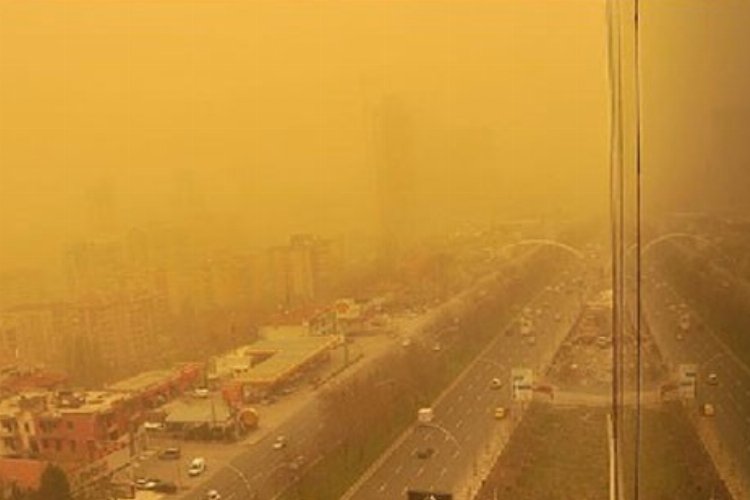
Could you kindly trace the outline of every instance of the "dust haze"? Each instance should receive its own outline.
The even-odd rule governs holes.
[[[607,192],[605,33],[602,2],[423,2],[262,2],[234,3],[13,2],[0,5],[0,218],[3,240],[0,268],[56,266],[62,248],[72,240],[90,236],[96,224],[111,232],[152,225],[190,225],[188,213],[202,211],[231,232],[227,246],[260,246],[281,242],[294,231],[371,236],[382,230],[382,212],[407,210],[417,232],[425,234],[466,224],[525,217],[566,216],[605,209]],[[384,102],[400,108],[393,118],[383,118]]]

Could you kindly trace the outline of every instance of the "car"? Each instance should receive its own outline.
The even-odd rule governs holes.
[[[442,347],[440,343],[435,343],[432,348],[433,351],[436,352],[440,352],[442,349]]]
[[[502,381],[498,378],[493,378],[490,382],[490,389],[500,389],[503,385]]]
[[[718,375],[715,373],[711,373],[707,376],[706,383],[709,385],[718,385]]]
[[[210,393],[208,388],[203,387],[199,387],[194,390],[193,395],[198,398],[206,398],[208,397]]]
[[[434,419],[434,412],[433,408],[426,407],[424,408],[419,408],[417,416],[419,424],[430,424]]]
[[[159,482],[153,489],[154,492],[172,494],[178,492],[178,486],[173,482]]]
[[[137,478],[135,481],[135,488],[139,490],[153,490],[160,482],[159,480],[147,478]]]
[[[304,466],[305,462],[305,458],[303,455],[299,455],[293,460],[288,464],[289,469],[294,471],[299,470]]]
[[[287,445],[287,440],[285,436],[281,435],[278,435],[272,446],[273,450],[280,450],[286,447]]]
[[[166,448],[159,452],[158,458],[162,460],[170,460],[179,459],[181,456],[181,452],[180,448],[176,447],[170,447]]]
[[[422,459],[426,459],[431,457],[435,452],[435,450],[431,447],[427,447],[425,448],[421,448],[417,450],[416,449],[415,455],[417,458]]]
[[[205,459],[201,457],[197,457],[192,460],[188,469],[188,476],[195,477],[201,475],[206,469],[206,463]]]
[[[706,417],[711,417],[715,416],[716,411],[714,405],[709,403],[706,403],[702,405],[701,410],[702,415]]]
[[[209,500],[221,500],[221,496],[217,490],[209,490],[206,495],[206,499]]]
[[[276,398],[270,395],[261,400],[260,403],[261,404],[265,406],[271,405],[272,404],[276,402]]]
[[[496,407],[493,413],[495,419],[500,420],[505,419],[507,415],[507,409],[504,407]]]
[[[164,423],[158,422],[146,422],[143,424],[143,428],[148,431],[161,431],[165,429],[166,427]]]
[[[682,331],[687,331],[690,329],[691,323],[690,318],[688,314],[684,314],[680,317],[679,322],[679,326]]]

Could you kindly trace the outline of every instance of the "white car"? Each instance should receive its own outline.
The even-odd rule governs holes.
[[[272,446],[274,450],[280,450],[286,447],[287,443],[286,437],[282,435],[279,436],[278,435]]]
[[[135,480],[135,488],[139,490],[152,490],[156,487],[157,483],[154,479],[144,478],[139,478]]]
[[[166,426],[165,425],[164,423],[156,422],[145,422],[143,425],[144,429],[148,431],[159,431],[164,430]]]
[[[221,496],[218,492],[217,490],[211,490],[207,492],[206,497],[207,500],[221,500]]]
[[[507,414],[507,409],[504,407],[496,407],[493,414],[496,420],[501,420],[506,418]]]
[[[688,331],[689,330],[691,325],[690,316],[688,313],[684,313],[680,316],[679,321],[679,325],[680,329],[684,331]]]
[[[207,398],[209,395],[209,389],[202,387],[200,388],[196,388],[193,393],[195,397],[200,398]]]
[[[188,469],[188,476],[195,477],[201,475],[206,469],[206,462],[204,458],[200,457],[193,459]]]

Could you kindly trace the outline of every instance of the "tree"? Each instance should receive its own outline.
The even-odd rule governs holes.
[[[40,482],[40,487],[37,494],[37,498],[41,500],[73,500],[67,476],[62,469],[54,465],[49,464],[42,474]]]
[[[11,489],[10,500],[34,500],[35,498],[33,492],[29,492],[28,490],[22,491],[18,486],[14,484]]]

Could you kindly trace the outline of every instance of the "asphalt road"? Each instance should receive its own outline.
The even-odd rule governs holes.
[[[371,475],[352,492],[350,497],[357,500],[406,498],[406,491],[410,489],[457,493],[477,465],[477,458],[487,446],[490,437],[500,432],[503,439],[509,438],[515,410],[511,404],[511,369],[518,367],[533,368],[536,373],[544,359],[549,361],[575,320],[580,304],[580,297],[576,294],[567,294],[546,290],[536,297],[530,307],[535,310],[545,304],[542,317],[535,317],[536,345],[529,345],[518,332],[518,317],[509,325],[498,325],[499,334],[488,347],[441,397],[434,406],[435,426],[415,426],[402,437],[402,441],[370,471]],[[500,406],[511,408],[511,414],[504,420],[493,419],[494,409]],[[428,458],[417,458],[416,451],[431,447],[435,452]],[[490,381],[496,377],[503,381],[503,387],[496,390],[490,389]],[[562,319],[555,321],[555,313],[561,313]],[[508,328],[513,332],[512,337],[504,334]]]
[[[682,341],[677,339],[679,313],[670,309],[671,305],[690,304],[685,298],[681,297],[668,284],[663,284],[659,289],[649,288],[644,302],[651,331],[665,357],[672,365],[685,364],[698,364],[698,380],[695,400],[690,403],[691,410],[697,413],[701,404],[710,403],[716,407],[716,416],[707,420],[707,424],[713,426],[724,450],[728,452],[735,463],[734,472],[745,475],[746,484],[750,475],[750,368],[737,358],[721,340],[721,336],[689,309],[691,319],[690,331],[684,333]],[[718,377],[718,385],[707,384],[707,376],[714,372]]]
[[[214,489],[220,492],[223,500],[270,500],[276,498],[288,488],[293,488],[297,475],[304,473],[307,466],[321,457],[316,449],[316,436],[322,425],[317,401],[313,398],[269,435],[256,443],[244,445],[248,448],[218,470],[210,470],[206,477],[188,480],[189,490],[178,497],[183,500],[204,500],[208,491]],[[436,310],[432,311],[412,326],[407,334],[416,341],[431,344],[440,339],[440,330],[436,328],[441,318],[460,316],[476,306],[477,302],[489,299],[492,287],[503,286],[496,272],[479,279],[472,288],[461,293]],[[513,353],[507,360],[532,366],[552,343],[544,328],[537,328],[538,345],[534,346],[522,344],[517,334],[504,342]],[[508,403],[509,391],[498,391],[491,396],[483,396],[477,400],[486,403],[486,409]],[[509,365],[501,370],[489,363],[482,363],[485,377],[501,376],[509,381]],[[579,294],[552,294],[547,300],[550,304],[555,300],[579,303]],[[460,416],[462,409],[457,405],[455,410],[449,410],[447,416],[455,412],[455,427],[468,429],[472,426]],[[273,450],[273,440],[280,435],[286,436],[288,444],[283,450]],[[489,414],[482,414],[482,429],[490,430],[496,423]],[[479,431],[465,443],[467,450],[483,442]],[[296,470],[291,469],[289,464],[300,456],[304,457],[304,466]],[[377,358],[365,358],[367,367],[377,367]],[[435,434],[421,439],[432,442],[440,439]],[[367,368],[361,366],[349,374],[363,373]],[[487,361],[505,356],[493,354]],[[483,379],[482,388],[486,389],[487,380]],[[547,321],[554,323],[550,312]],[[557,305],[553,305],[554,310],[563,310]]]
[[[217,471],[208,471],[210,476],[184,480],[190,489],[178,498],[186,500],[204,500],[208,491],[215,489],[222,495],[222,500],[237,499],[247,500],[258,499],[266,500],[274,498],[289,487],[293,487],[297,474],[304,473],[305,468],[320,457],[317,453],[315,443],[316,435],[322,427],[317,398],[313,398],[268,436],[256,443],[244,445],[248,448]],[[466,305],[481,299],[483,290],[497,285],[495,273],[479,280],[472,289],[462,292],[441,307],[428,313],[411,324],[406,335],[416,341],[431,343],[438,338],[439,332],[430,326],[444,315],[465,315]],[[280,450],[273,449],[273,441],[280,435],[286,436],[288,445]],[[292,470],[289,465],[301,456],[305,461],[299,470]],[[377,367],[377,358],[365,358],[368,367]],[[369,368],[360,366],[350,374],[358,374]],[[401,343],[394,340],[394,345]]]
[[[292,480],[295,473],[288,465],[301,454],[307,462],[316,458],[309,455],[317,430],[316,426],[309,423],[318,421],[317,414],[317,400],[313,399],[297,414],[292,417],[279,427],[276,433],[270,435],[258,442],[248,446],[248,450],[232,460],[200,486],[193,489],[182,497],[186,499],[205,499],[208,490],[215,489],[222,493],[222,500],[240,499],[247,500],[256,498],[261,499],[272,498],[280,487]],[[286,436],[288,444],[285,448],[278,450],[273,448],[274,439],[279,435]]]

